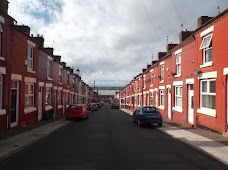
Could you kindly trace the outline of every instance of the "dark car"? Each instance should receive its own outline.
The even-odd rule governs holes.
[[[76,105],[71,105],[67,108],[65,112],[65,116],[66,120],[73,119],[84,119],[88,118],[88,112],[85,106],[86,105],[80,104],[74,104]]]
[[[92,111],[97,111],[98,109],[97,103],[90,103],[89,106],[89,110]]]
[[[157,125],[161,127],[163,122],[162,117],[160,113],[156,107],[152,106],[141,106],[139,107],[134,111],[133,116],[133,121],[137,123],[138,126],[141,126],[143,124],[150,124],[154,123],[159,124]]]

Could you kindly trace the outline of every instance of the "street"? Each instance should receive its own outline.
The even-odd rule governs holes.
[[[139,127],[133,123],[131,116],[117,109],[111,109],[110,105],[107,104],[97,111],[91,112],[89,119],[82,121],[73,121],[67,126],[18,153],[0,163],[0,169],[22,169],[35,170],[39,169],[64,170],[72,169],[81,170],[96,170],[108,169],[125,170],[132,169],[132,170],[157,169],[227,169],[226,166],[212,158],[184,144],[161,132],[157,126],[158,125],[147,127]]]

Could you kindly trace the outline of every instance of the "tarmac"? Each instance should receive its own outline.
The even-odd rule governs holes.
[[[162,127],[157,129],[169,135],[175,139],[180,141],[214,158],[227,165],[228,165],[228,138],[221,135],[221,134],[202,129],[198,128],[187,127],[170,121],[165,120]],[[46,120],[41,121],[34,125],[29,126],[20,128],[11,129],[3,133],[0,133],[0,161],[8,158],[14,154],[33,144],[38,141],[62,128],[70,123],[70,121],[66,121],[64,118],[58,119],[56,118],[50,121]],[[133,112],[127,109],[119,109],[132,116]]]

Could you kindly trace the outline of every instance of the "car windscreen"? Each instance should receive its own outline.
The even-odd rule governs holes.
[[[155,107],[143,107],[142,110],[143,113],[149,113],[154,112],[158,112],[157,108]]]

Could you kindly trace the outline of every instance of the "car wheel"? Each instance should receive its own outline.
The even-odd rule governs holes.
[[[161,127],[162,127],[162,123],[158,123],[158,126]]]
[[[140,128],[141,124],[139,118],[137,121],[137,124]]]

